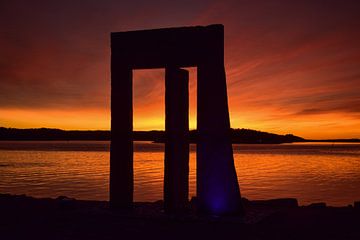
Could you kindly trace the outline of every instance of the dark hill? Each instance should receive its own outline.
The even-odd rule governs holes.
[[[292,134],[281,135],[270,133],[264,132],[248,129],[231,129],[231,134],[232,142],[235,143],[244,143],[273,144],[285,143],[298,142],[302,142],[306,141],[306,140],[300,137],[292,135]]]
[[[70,130],[64,131],[66,130],[44,128],[34,129],[26,129],[6,128],[0,127],[0,140],[66,140],[110,140],[110,131],[102,130],[90,131]],[[285,143],[306,141],[305,139],[289,134],[285,135],[281,135],[247,129],[231,129],[231,137],[233,143]],[[165,136],[164,131],[135,131],[133,134],[134,140],[141,141],[149,141],[164,142]],[[190,142],[196,142],[196,130],[192,130],[190,133]]]

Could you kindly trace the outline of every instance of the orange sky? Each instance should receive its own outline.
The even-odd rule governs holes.
[[[109,129],[110,118],[109,33],[115,31],[221,23],[225,25],[225,55],[231,123],[233,128],[248,128],[284,134],[291,133],[307,138],[360,138],[360,1],[322,0],[295,1],[247,0],[227,1],[215,0],[185,1],[117,1],[113,0],[97,1],[87,1],[85,5],[78,1],[13,0],[0,2],[0,126],[22,128],[45,127],[69,129]],[[164,70],[136,70],[134,76],[134,126],[135,130],[164,129]],[[190,128],[196,128],[196,68],[192,68],[190,86]]]

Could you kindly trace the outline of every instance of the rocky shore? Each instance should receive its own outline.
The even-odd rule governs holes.
[[[243,198],[243,203],[246,210],[246,215],[241,217],[231,216],[224,217],[214,216],[203,216],[195,214],[194,206],[190,206],[188,213],[172,215],[165,214],[162,210],[162,202],[144,203],[135,203],[132,211],[116,211],[109,209],[108,202],[103,201],[89,201],[77,200],[64,197],[38,199],[22,195],[16,195],[0,194],[0,239],[100,239],[250,239],[360,239],[360,206],[359,202],[343,207],[329,207],[322,203],[317,203],[306,206],[298,206],[296,199],[278,199],[259,201],[250,201]]]

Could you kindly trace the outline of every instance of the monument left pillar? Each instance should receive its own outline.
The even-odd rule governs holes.
[[[116,50],[113,49],[111,59],[111,135],[110,158],[110,206],[113,208],[131,208],[133,201],[133,142],[132,138],[133,126],[132,86],[132,69],[121,62]]]

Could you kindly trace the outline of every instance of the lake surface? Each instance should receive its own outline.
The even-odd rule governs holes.
[[[297,198],[302,205],[314,202],[326,202],[330,205],[337,206],[347,205],[360,200],[360,144],[328,143],[305,143],[301,144],[257,145],[233,144],[236,168],[242,196],[252,200],[257,199],[263,199],[289,197]],[[56,197],[62,195],[79,199],[108,200],[109,168],[109,141],[46,141],[42,142],[32,141],[0,141],[0,193],[25,194],[37,197]],[[134,195],[135,201],[153,201],[162,199],[164,158],[164,145],[159,143],[143,142],[135,142],[134,149]],[[189,187],[190,196],[194,196],[196,191],[196,146],[191,144]]]

